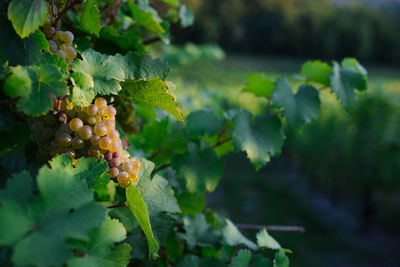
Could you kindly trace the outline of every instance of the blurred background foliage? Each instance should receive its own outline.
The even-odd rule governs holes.
[[[255,72],[265,73],[268,79],[274,80],[279,76],[287,76],[291,83],[296,83],[296,76],[305,60],[316,59],[340,61],[344,57],[357,57],[369,72],[368,91],[361,94],[355,105],[346,109],[340,106],[335,96],[328,91],[323,91],[320,118],[298,130],[288,128],[283,154],[279,159],[274,159],[257,173],[241,153],[226,156],[223,178],[218,189],[207,197],[207,206],[216,209],[239,223],[254,223],[268,225],[303,225],[306,229],[305,234],[287,233],[272,233],[283,246],[292,249],[294,254],[290,256],[292,266],[400,266],[400,228],[400,135],[400,1],[366,1],[293,0],[232,0],[228,1],[186,0],[186,4],[195,11],[196,18],[194,27],[175,37],[174,42],[180,45],[168,48],[158,44],[153,47],[154,52],[162,50],[166,52],[164,59],[174,66],[171,79],[176,85],[177,93],[185,115],[196,109],[209,107],[217,111],[224,109],[243,107],[257,115],[267,108],[267,102],[241,91],[245,84],[247,76]]]

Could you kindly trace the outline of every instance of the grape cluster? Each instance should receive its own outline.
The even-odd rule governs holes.
[[[118,112],[117,117],[123,130],[128,134],[135,134],[135,135],[139,134],[140,130],[140,126],[141,122],[140,118],[136,117],[136,108],[134,103],[128,100],[121,100],[118,104],[117,108]]]
[[[55,17],[51,14],[53,14],[51,6],[47,3],[48,12],[45,25],[41,29],[43,33],[44,33],[49,43],[49,50],[53,53],[62,58],[66,60],[66,61],[69,66],[73,59],[77,56],[77,52],[75,50],[72,43],[74,39],[73,33],[69,31],[59,31],[53,26],[55,22],[58,11],[57,6],[53,5]]]
[[[40,155],[46,155],[54,156],[64,153],[75,159],[85,157],[103,158],[109,163],[109,173],[112,179],[120,184],[121,187],[126,188],[132,183],[137,181],[139,177],[137,173],[141,167],[140,162],[134,158],[122,154],[122,143],[119,132],[115,127],[115,122],[116,110],[112,105],[107,105],[107,101],[103,98],[99,97],[95,99],[94,103],[87,107],[75,106],[68,99],[62,100],[58,103],[60,110],[57,114],[58,118],[51,113],[34,121],[31,125],[32,134],[31,138],[37,142],[39,148],[46,147],[45,143],[50,144],[50,148],[40,152]]]

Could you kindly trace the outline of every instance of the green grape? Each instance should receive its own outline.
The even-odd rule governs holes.
[[[75,58],[77,54],[74,48],[70,46],[65,47],[64,49],[66,56],[67,59],[71,60]]]
[[[92,104],[93,105],[88,106],[86,109],[87,114],[91,116],[93,116],[97,114],[98,108],[96,105]]]
[[[108,119],[103,122],[105,126],[106,126],[108,130],[111,130],[115,128],[115,124],[114,120],[110,119]]]
[[[56,31],[54,27],[53,28],[51,24],[45,24],[43,28],[43,31],[46,36],[47,39],[48,37],[48,39],[55,34]]]
[[[109,171],[109,173],[112,178],[117,177],[119,173],[119,169],[115,167],[112,167]]]
[[[84,147],[85,143],[82,139],[76,136],[72,139],[72,147],[75,149],[82,149]]]
[[[141,168],[141,164],[137,159],[133,158],[131,162],[132,163],[132,167],[133,171],[137,171],[136,172],[140,170]]]
[[[39,132],[44,128],[44,124],[40,121],[35,121],[31,126],[31,130],[34,132]]]
[[[117,140],[113,140],[113,142],[111,148],[109,150],[114,153],[119,152],[121,149],[122,143],[121,145],[121,140],[119,139]]]
[[[58,140],[58,145],[61,147],[68,147],[70,144],[71,146],[72,138],[69,134],[61,134],[63,135],[59,136],[57,140]]]
[[[104,124],[100,123],[94,126],[94,133],[99,136],[103,136],[107,134],[108,129],[107,128]]]
[[[69,31],[66,31],[61,34],[60,34],[59,38],[63,41],[68,44],[71,44],[73,42],[74,38],[74,37],[73,33]]]
[[[82,127],[81,127],[79,131],[80,137],[84,140],[88,140],[93,134],[93,132],[92,127],[86,125]]]
[[[58,50],[54,53],[61,58],[65,59],[66,57],[66,55],[64,51],[62,50]]]
[[[93,125],[97,122],[96,117],[90,116],[92,117],[87,118],[87,120],[86,120],[88,124]]]
[[[104,116],[105,114],[105,110],[103,108],[99,108],[97,114],[101,116]]]
[[[122,171],[117,175],[117,179],[119,183],[120,183],[122,187],[128,187],[130,185],[129,174],[127,172],[123,171]]]
[[[124,163],[123,161],[122,168],[123,170],[127,172],[133,171],[132,170],[132,165],[130,161],[125,161]]]
[[[107,106],[105,109],[105,115],[109,118],[114,118],[116,114],[116,109],[112,106]]]
[[[94,103],[97,107],[101,109],[106,107],[107,106],[107,102],[104,98],[100,97],[99,97],[95,99],[95,103]]]
[[[58,50],[56,42],[52,41],[54,40],[49,40],[49,48],[52,53],[54,53]]]
[[[111,148],[112,144],[112,139],[106,136],[101,138],[99,143],[99,147],[104,150],[109,150]]]
[[[98,146],[99,142],[101,138],[101,137],[97,135],[93,135],[90,139],[91,144],[95,146]]]
[[[120,136],[119,132],[115,129],[112,129],[112,131],[111,129],[107,135],[108,136],[112,139],[114,140],[118,140]]]
[[[97,149],[91,149],[88,151],[89,157],[100,158],[101,152]]]
[[[79,129],[83,127],[83,122],[82,120],[78,118],[75,118],[73,119],[69,122],[69,126],[71,130],[75,132],[79,131]]]

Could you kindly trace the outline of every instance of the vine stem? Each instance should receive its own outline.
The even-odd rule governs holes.
[[[61,20],[70,9],[74,6],[81,3],[81,0],[76,0],[72,2],[69,1],[71,0],[67,0],[67,2],[63,10],[58,14],[57,18],[54,23],[54,27],[58,30],[58,29],[60,25]]]
[[[230,137],[227,138],[222,140],[218,140],[217,143],[216,143],[212,146],[211,147],[211,148],[215,148],[225,143],[230,141],[232,138]]]
[[[122,203],[114,205],[113,205],[106,207],[112,209],[113,208],[122,207],[126,207],[129,205],[126,203]]]
[[[239,224],[236,224],[237,227],[242,230],[252,230],[256,231],[264,229],[264,228],[269,231],[286,232],[296,232],[303,233],[305,232],[305,228],[301,226],[289,226],[263,225],[240,224]]]
[[[152,176],[153,175],[158,172],[171,166],[171,163],[169,163],[167,164],[161,165],[161,166],[153,170],[155,171],[152,172]]]

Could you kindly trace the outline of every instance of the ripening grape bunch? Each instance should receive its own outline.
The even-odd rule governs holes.
[[[75,159],[86,157],[101,158],[107,160],[109,167],[109,173],[112,179],[120,184],[121,187],[126,188],[132,183],[138,181],[139,178],[137,172],[141,169],[141,164],[137,159],[127,156],[122,153],[122,142],[115,123],[116,109],[111,105],[107,105],[107,101],[103,97],[99,97],[89,106],[85,107],[73,105],[68,98],[55,100],[55,109],[59,109],[54,116],[54,112],[49,113],[45,116],[40,117],[31,122],[31,139],[35,141],[39,148],[39,155],[52,157],[62,154],[66,154]]]
[[[58,10],[56,5],[53,6],[53,11],[51,5],[47,3],[48,14],[47,14],[45,26],[41,27],[42,32],[45,34],[49,44],[49,50],[61,58],[65,59],[68,66],[77,55],[77,53],[73,45],[74,36],[72,32],[68,31],[61,31],[56,28],[54,24],[56,22],[56,18],[58,14]]]

